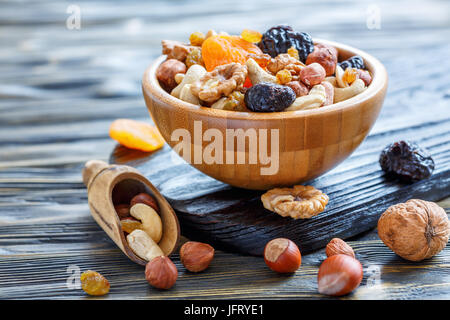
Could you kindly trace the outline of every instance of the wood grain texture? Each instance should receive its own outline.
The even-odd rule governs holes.
[[[325,256],[322,250],[303,256],[303,267],[291,278],[270,273],[260,258],[218,251],[210,270],[198,275],[186,273],[175,254],[174,261],[180,271],[180,278],[173,290],[162,292],[150,288],[144,280],[143,268],[127,259],[90,216],[86,192],[80,173],[85,161],[92,159],[107,159],[116,144],[108,138],[108,125],[118,117],[149,120],[140,85],[144,70],[160,53],[160,39],[185,40],[191,31],[212,28],[238,34],[243,27],[263,30],[275,24],[288,23],[297,29],[309,32],[315,37],[341,42],[366,51],[381,60],[388,71],[390,80],[387,96],[381,113],[362,149],[357,149],[352,157],[330,172],[346,180],[351,175],[346,166],[360,166],[367,179],[352,199],[353,184],[334,184],[335,194],[348,195],[354,204],[369,194],[376,195],[380,172],[371,177],[364,169],[375,163],[379,149],[393,140],[405,138],[414,139],[432,151],[439,169],[448,168],[450,73],[449,49],[450,25],[448,17],[450,3],[444,0],[420,1],[348,1],[344,2],[316,1],[211,1],[204,5],[185,0],[181,1],[77,1],[81,9],[81,30],[67,30],[66,25],[68,3],[56,1],[37,2],[5,0],[0,5],[0,299],[87,298],[81,290],[69,290],[66,286],[68,266],[77,265],[81,270],[92,269],[105,273],[111,283],[111,293],[103,299],[259,298],[274,299],[320,299],[316,289],[317,268]],[[449,275],[450,248],[446,248],[433,259],[422,263],[410,263],[398,258],[381,243],[374,230],[349,241],[366,270],[361,287],[346,299],[449,299],[450,286]],[[381,29],[368,29],[366,23],[369,4],[376,4],[381,11]],[[380,267],[380,282],[375,287],[366,285],[376,265]],[[448,199],[440,204],[450,213]]]

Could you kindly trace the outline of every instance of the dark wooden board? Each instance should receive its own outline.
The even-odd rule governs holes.
[[[450,195],[450,118],[438,122],[424,123],[414,131],[415,140],[429,149],[436,161],[436,169],[431,178],[411,184],[406,184],[385,176],[381,170],[377,161],[379,153],[393,133],[388,131],[370,135],[354,154],[336,169],[316,179],[304,184],[312,185],[326,193],[330,199],[328,206],[324,212],[313,218],[295,220],[278,216],[263,207],[260,198],[263,192],[234,188],[209,177],[179,159],[167,145],[161,150],[148,155],[121,147],[116,148],[110,159],[112,163],[128,164],[136,167],[158,188],[171,204],[179,218],[183,234],[192,239],[211,243],[221,249],[261,256],[266,243],[273,238],[286,237],[296,242],[302,252],[306,253],[324,247],[333,236],[346,239],[374,228],[380,215],[388,206],[414,198],[436,201]],[[407,135],[408,128],[396,133]],[[429,126],[435,128],[430,132]]]
[[[189,0],[167,1],[116,0],[76,1],[81,10],[81,30],[67,30],[66,25],[68,3],[59,1],[4,0],[0,3],[0,299],[89,299],[82,290],[66,288],[68,266],[78,266],[81,271],[92,269],[103,273],[111,283],[111,294],[97,299],[329,299],[318,294],[316,280],[318,267],[325,257],[323,249],[302,256],[302,268],[291,276],[278,275],[268,270],[262,258],[217,250],[210,269],[200,274],[186,273],[177,254],[171,256],[179,271],[178,283],[172,290],[162,291],[151,288],[145,281],[143,268],[129,261],[90,216],[86,192],[80,173],[85,161],[92,159],[107,160],[116,144],[108,137],[108,126],[116,117],[150,121],[142,96],[140,84],[143,71],[160,52],[160,39],[185,40],[191,31],[212,28],[237,34],[245,27],[263,31],[274,24],[287,23],[316,37],[338,41],[362,49],[379,58],[386,66],[390,79],[387,97],[379,119],[371,133],[376,139],[368,138],[349,160],[364,168],[375,162],[381,146],[395,139],[416,138],[416,131],[424,123],[430,123],[421,133],[437,132],[442,140],[449,134],[442,121],[449,118],[450,88],[450,44],[449,0],[412,1],[404,0],[346,1],[312,0],[306,1],[241,0],[200,2]],[[348,239],[364,269],[364,278],[358,291],[341,299],[450,299],[449,269],[450,245],[432,259],[417,264],[397,258],[378,238],[376,229]],[[432,150],[442,169],[446,146],[423,135],[419,142]],[[381,29],[369,29],[366,24],[370,5],[381,10]],[[377,192],[368,179],[353,201]],[[438,203],[450,214],[450,197]],[[343,165],[332,172],[348,179]],[[348,185],[332,186],[343,196]],[[374,270],[378,270],[378,283],[370,284]],[[156,173],[152,180],[167,190]],[[128,161],[142,157],[128,154]],[[379,171],[373,178],[382,179]],[[318,183],[329,185],[323,178]]]

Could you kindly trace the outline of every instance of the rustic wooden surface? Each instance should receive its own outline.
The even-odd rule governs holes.
[[[267,269],[261,258],[218,251],[211,268],[202,274],[185,273],[176,254],[173,259],[181,273],[175,289],[165,292],[152,289],[145,282],[142,268],[128,260],[91,218],[80,173],[84,161],[95,158],[107,160],[115,145],[107,136],[108,125],[117,117],[149,119],[140,90],[141,73],[158,53],[160,39],[185,39],[190,31],[212,28],[237,33],[244,27],[262,30],[274,24],[286,22],[317,37],[339,41],[365,50],[377,57],[385,64],[390,76],[389,91],[382,113],[372,132],[388,141],[404,137],[415,138],[418,131],[430,133],[419,137],[419,142],[432,150],[441,165],[447,166],[449,133],[450,63],[448,59],[450,30],[449,1],[348,1],[340,3],[325,1],[216,1],[203,6],[193,1],[126,1],[76,1],[81,9],[81,30],[67,30],[65,23],[69,2],[1,1],[0,7],[0,299],[87,298],[81,290],[66,288],[67,268],[72,265],[101,272],[111,281],[112,289],[106,299],[255,298],[294,298],[317,299],[316,275],[318,267],[325,256],[323,250],[304,256],[302,268],[293,276],[279,276]],[[450,299],[450,247],[429,261],[414,264],[400,259],[381,243],[374,230],[349,241],[364,267],[365,275],[361,288],[343,299]],[[367,12],[370,4],[376,4],[381,11],[381,29],[369,30],[366,25]],[[379,145],[370,145],[372,153],[366,154],[357,150],[351,159],[370,164]],[[450,212],[450,202],[448,198],[439,203]],[[430,110],[417,117],[418,108]],[[404,107],[400,115],[394,106]],[[376,192],[368,184],[366,191]]]

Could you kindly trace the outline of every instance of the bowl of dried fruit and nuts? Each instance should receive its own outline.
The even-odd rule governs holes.
[[[232,35],[210,31],[206,34],[195,32],[190,36],[189,43],[169,40],[162,40],[162,55],[145,72],[142,85],[146,104],[154,121],[166,142],[189,163],[207,175],[234,186],[251,189],[267,189],[278,186],[289,186],[312,179],[330,170],[350,155],[368,134],[381,109],[387,88],[387,73],[384,67],[377,59],[363,51],[335,42],[312,38],[308,33],[295,31],[289,26],[282,25],[271,28],[262,34],[256,31],[244,30],[241,35]]]

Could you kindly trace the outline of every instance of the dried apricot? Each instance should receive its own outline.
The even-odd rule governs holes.
[[[87,271],[82,273],[80,277],[82,288],[87,294],[94,296],[99,296],[104,295],[108,293],[110,289],[110,285],[107,279],[99,273],[91,270],[87,270]]]
[[[158,130],[152,125],[142,122],[129,119],[117,119],[110,125],[109,132],[110,137],[118,142],[122,145],[128,148],[140,150],[146,152],[153,151],[160,148],[164,145],[164,140]]]
[[[202,57],[207,71],[212,71],[216,66],[227,64],[234,62],[244,65],[250,54],[259,55],[263,54],[261,50],[255,45],[243,39],[239,36],[221,35],[216,35],[208,38],[202,43]]]

